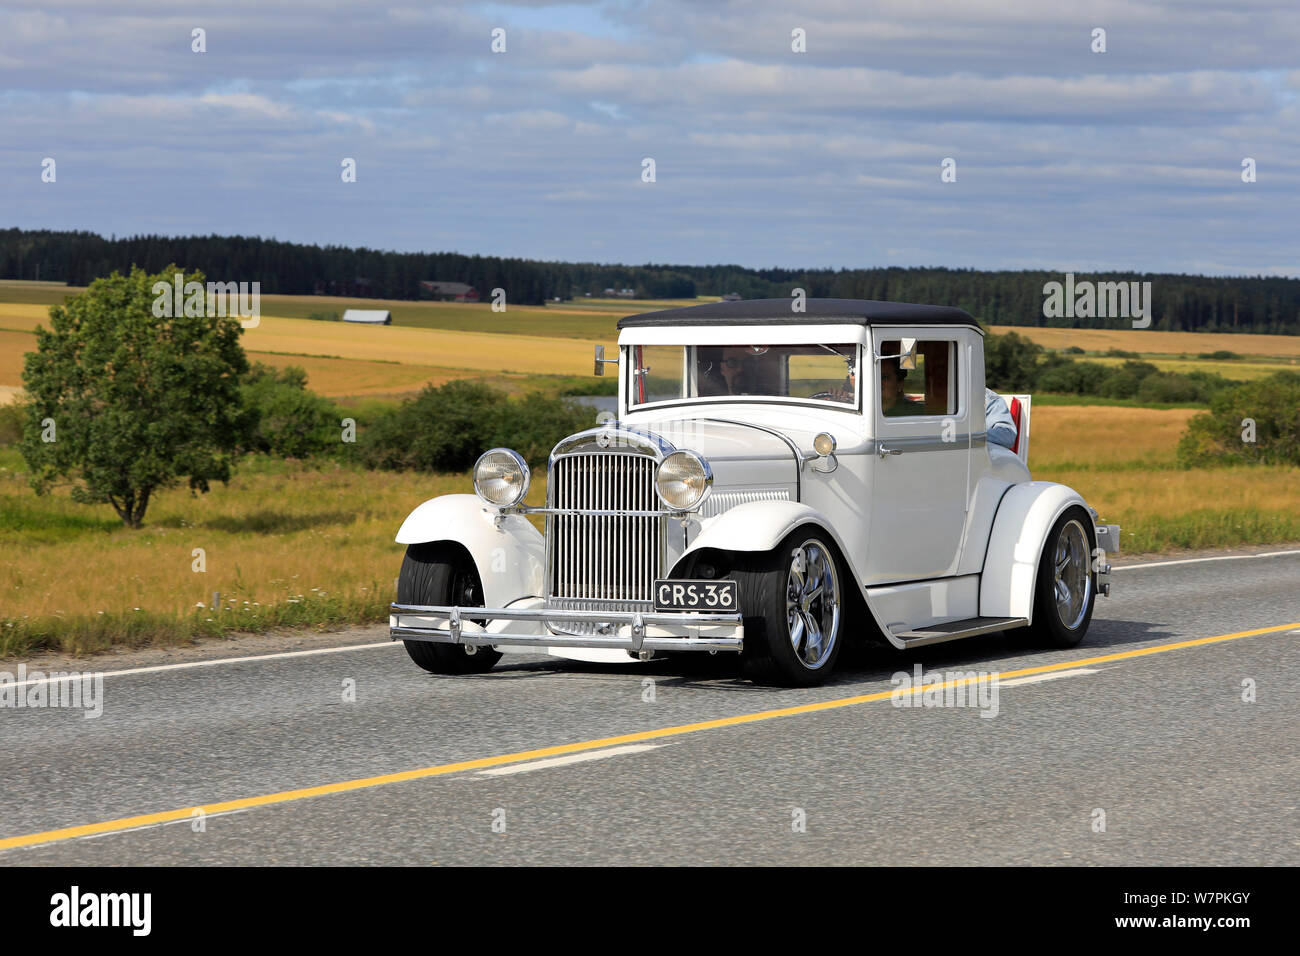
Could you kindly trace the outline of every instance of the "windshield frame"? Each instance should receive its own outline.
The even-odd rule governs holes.
[[[692,359],[697,348],[737,344],[733,342],[719,343],[676,342],[639,342],[620,345],[622,366],[626,371],[621,389],[622,399],[628,414],[673,407],[728,404],[777,405],[810,407],[862,415],[864,410],[865,388],[863,373],[864,344],[860,341],[838,341],[829,346],[819,342],[766,342],[769,348],[797,347],[804,348],[821,346],[831,348],[848,346],[853,349],[854,389],[854,402],[848,403],[833,400],[771,395],[697,395],[649,402],[639,402],[634,399],[637,380],[635,358],[637,349],[645,347],[666,347],[682,349],[683,379],[691,380],[694,387],[698,389]],[[873,382],[875,377],[873,368],[868,376]],[[762,338],[762,331],[758,329],[758,336]]]

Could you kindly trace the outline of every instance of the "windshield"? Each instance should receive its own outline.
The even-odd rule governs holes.
[[[800,400],[858,407],[856,364],[858,349],[856,344],[808,345],[632,346],[629,381],[631,406],[714,397]]]

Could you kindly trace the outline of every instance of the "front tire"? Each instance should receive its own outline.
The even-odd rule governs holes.
[[[742,664],[744,675],[757,683],[785,686],[811,686],[822,683],[833,671],[841,648],[844,616],[842,578],[834,550],[818,531],[797,531],[770,553],[745,556],[733,573],[738,585],[740,608],[744,619],[745,637]]]
[[[1092,523],[1085,511],[1077,506],[1068,509],[1054,524],[1045,542],[1036,580],[1032,622],[1028,632],[1037,644],[1055,648],[1075,647],[1085,635],[1092,615],[1096,596],[1092,559],[1095,543]]]
[[[475,565],[463,548],[447,542],[414,544],[408,547],[398,579],[397,595],[399,604],[434,606],[484,607],[481,583]],[[403,644],[412,660],[424,670],[439,674],[466,674],[487,672],[498,662],[502,654],[490,647],[435,643],[421,640],[404,640]]]

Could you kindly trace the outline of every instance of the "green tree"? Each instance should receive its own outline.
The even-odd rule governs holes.
[[[115,272],[50,311],[50,328],[37,327],[37,348],[26,356],[23,378],[29,399],[21,449],[37,494],[47,493],[60,479],[72,482],[72,499],[86,503],[110,503],[128,527],[139,528],[153,493],[187,479],[192,491],[207,492],[211,480],[228,481],[240,436],[242,415],[239,378],[249,368],[240,341],[240,321],[232,317],[178,315],[155,317],[155,282],[170,285],[179,268],[171,266],[154,275],[135,267],[127,277]],[[190,273],[184,281],[204,282],[202,273]]]
[[[1284,371],[1265,379],[1220,389],[1210,400],[1210,411],[1191,418],[1178,446],[1178,460],[1185,467],[1225,463],[1300,464],[1300,374]]]
[[[987,333],[985,341],[986,384],[995,390],[1013,392],[1027,392],[1034,388],[1038,372],[1038,362],[1043,351],[1042,347],[1013,332],[1000,335]]]

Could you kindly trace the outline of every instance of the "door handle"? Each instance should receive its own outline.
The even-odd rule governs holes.
[[[903,449],[893,448],[894,449],[889,448],[882,443],[878,448],[878,453],[881,459],[891,455],[899,455],[903,453]]]

